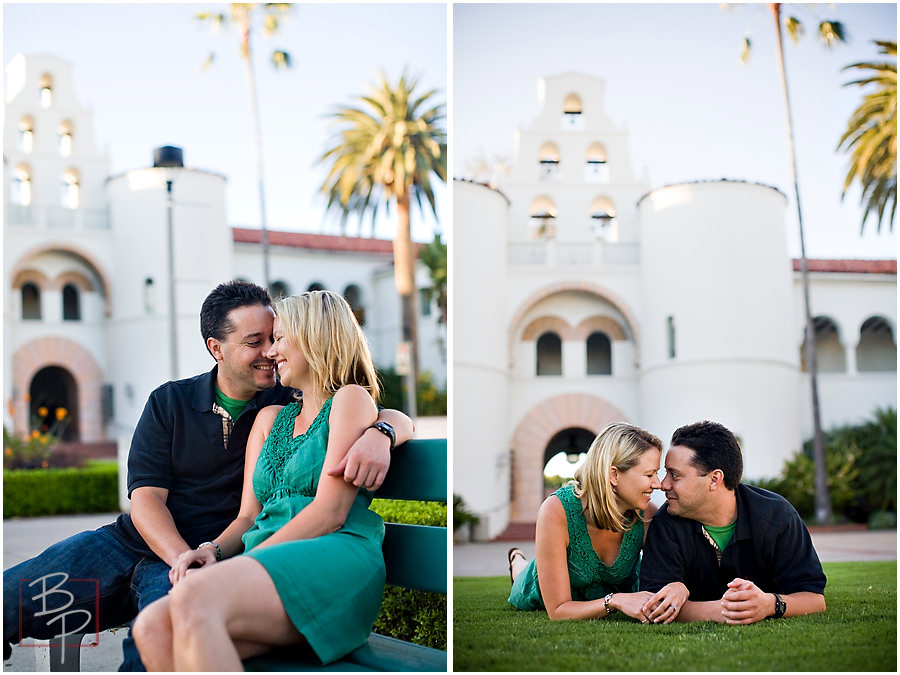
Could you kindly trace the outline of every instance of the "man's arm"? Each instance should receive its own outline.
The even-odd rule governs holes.
[[[776,600],[774,593],[766,593],[749,580],[741,579],[734,579],[722,599],[722,614],[727,624],[752,624],[775,614]],[[802,591],[780,596],[786,605],[785,617],[822,612],[826,609],[824,595],[806,591]]]
[[[152,551],[171,567],[181,554],[191,549],[178,532],[171,514],[166,504],[168,489],[147,486],[134,489],[131,496],[131,521]]]
[[[391,439],[380,431],[370,427],[355,442],[339,464],[328,470],[328,475],[335,476],[343,474],[345,482],[374,491],[380,487],[386,476],[390,463]],[[414,425],[408,416],[396,410],[384,409],[379,412],[378,420],[393,426],[397,446],[413,438]]]

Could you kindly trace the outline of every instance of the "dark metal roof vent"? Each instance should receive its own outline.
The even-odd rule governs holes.
[[[162,146],[154,150],[154,156],[153,167],[184,167],[183,158],[183,152],[182,148],[174,146]]]

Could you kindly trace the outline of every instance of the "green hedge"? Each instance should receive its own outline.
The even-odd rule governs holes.
[[[446,651],[447,647],[447,595],[386,586],[382,608],[374,627],[374,632]],[[441,526],[447,527],[447,505],[443,503],[374,499],[371,506],[387,522]]]
[[[118,473],[117,462],[91,462],[83,468],[3,470],[3,518],[28,517],[65,514],[107,512],[118,511]]]

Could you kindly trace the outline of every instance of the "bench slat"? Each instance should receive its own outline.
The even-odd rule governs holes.
[[[375,494],[377,498],[447,502],[447,439],[413,439],[395,448],[392,454],[391,461],[387,476],[383,484]]]
[[[385,523],[385,537],[383,547],[388,584],[420,590],[447,593],[447,528],[441,527],[392,523]]]

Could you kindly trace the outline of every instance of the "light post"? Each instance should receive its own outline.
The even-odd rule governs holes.
[[[172,191],[173,181],[166,170],[167,217],[168,263],[169,307],[170,341],[170,377],[173,381],[177,379],[178,369],[177,340],[177,325],[175,281],[173,213],[174,203]]]

